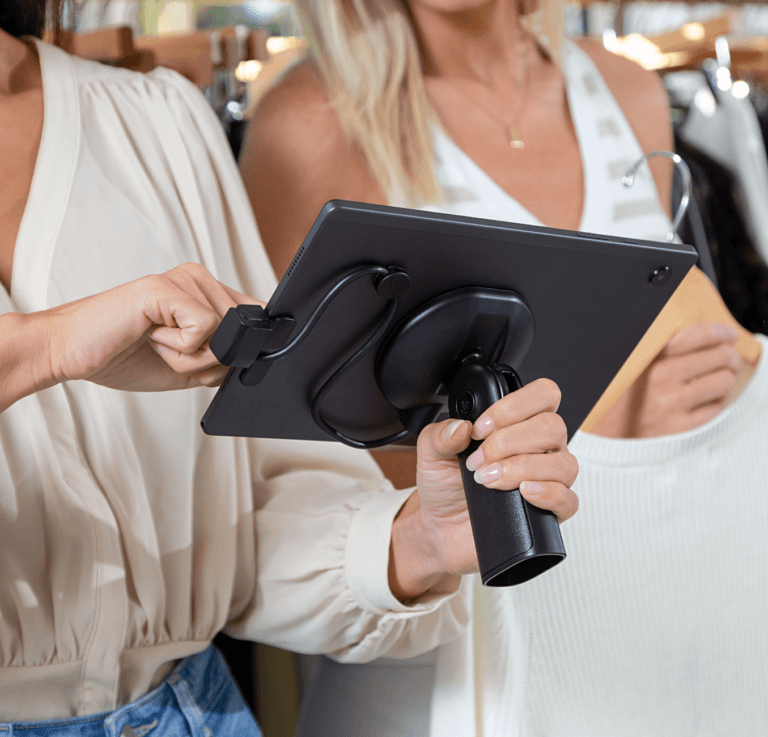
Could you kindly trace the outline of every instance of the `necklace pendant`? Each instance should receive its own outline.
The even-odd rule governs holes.
[[[516,127],[511,125],[506,127],[506,133],[510,146],[515,149],[520,149],[524,148],[525,144],[523,140],[519,136]]]

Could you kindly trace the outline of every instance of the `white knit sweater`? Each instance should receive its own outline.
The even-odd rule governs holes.
[[[768,735],[768,622],[768,376],[767,339],[761,338],[764,353],[753,379],[737,400],[713,421],[691,432],[647,440],[615,440],[579,433],[569,446],[582,465],[575,488],[580,495],[580,512],[562,528],[569,556],[564,563],[526,585],[500,591],[475,586],[474,625],[460,640],[440,649],[432,698],[432,736],[462,735],[546,737],[660,737],[748,735]]]

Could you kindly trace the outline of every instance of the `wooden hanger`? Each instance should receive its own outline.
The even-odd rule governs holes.
[[[235,37],[235,26],[213,31],[204,31],[188,34],[152,37],[134,37],[130,27],[118,27],[83,33],[61,32],[55,40],[50,34],[44,35],[44,41],[54,42],[68,52],[79,57],[145,72],[149,71],[157,66],[164,66],[180,73],[192,81],[199,87],[205,87],[213,83],[214,69],[232,66],[228,51],[231,47],[227,40]],[[247,58],[261,60],[268,59],[266,44],[268,33],[263,29],[248,32],[246,43]],[[218,54],[212,52],[212,44],[218,45]]]
[[[150,37],[138,37],[134,39],[134,44],[137,49],[152,52],[155,65],[169,68],[180,73],[202,88],[213,84],[215,69],[231,66],[228,51],[231,47],[227,39],[235,37],[235,27],[227,27],[213,31],[203,31],[187,34]],[[249,31],[246,46],[247,59],[262,60],[267,59],[266,42],[269,33],[263,30]],[[219,45],[219,54],[212,53],[212,43]]]
[[[761,344],[755,336],[743,328],[730,313],[714,285],[698,268],[694,267],[685,278],[584,421],[580,429],[589,432],[659,354],[675,334],[688,325],[703,322],[718,322],[730,325],[738,331],[740,337],[735,347],[749,368],[756,366],[761,354]]]

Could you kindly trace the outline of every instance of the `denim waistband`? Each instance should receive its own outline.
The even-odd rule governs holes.
[[[183,660],[161,685],[141,698],[114,711],[95,715],[48,721],[16,723],[0,723],[0,737],[216,737],[233,734],[243,737],[259,737],[261,733],[235,684],[221,655],[212,645],[205,650]]]

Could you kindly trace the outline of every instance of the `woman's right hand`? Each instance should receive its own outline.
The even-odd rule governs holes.
[[[192,263],[181,265],[161,275],[150,275],[110,290],[41,312],[16,316],[19,322],[14,343],[23,343],[26,360],[16,361],[18,370],[30,372],[29,387],[17,396],[3,394],[0,410],[22,396],[66,380],[86,379],[111,388],[134,391],[160,391],[204,385],[214,386],[221,382],[228,369],[220,365],[208,347],[208,340],[229,308],[244,303],[261,303],[220,283],[202,266]],[[14,340],[14,335],[7,335],[9,342]]]

